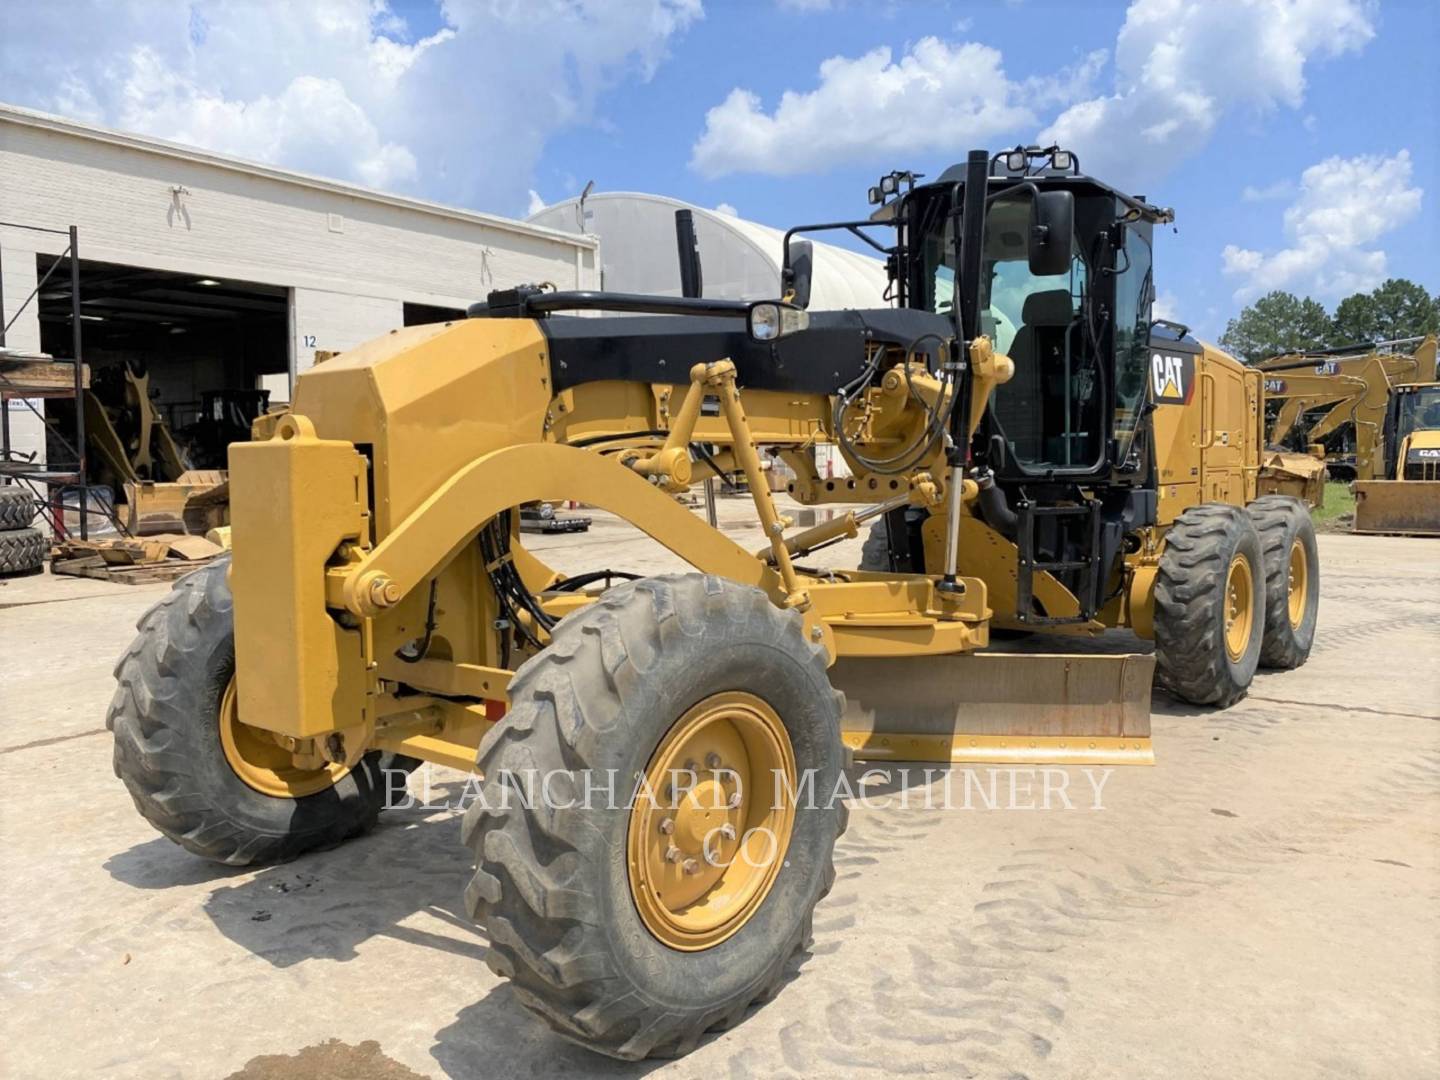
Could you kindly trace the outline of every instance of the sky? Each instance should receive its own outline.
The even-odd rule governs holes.
[[[1440,292],[1440,65],[1440,5],[1433,0],[1136,0],[1132,3],[788,0],[317,0],[51,0],[46,5],[0,6],[0,100],[427,199],[510,216],[595,188],[661,193],[777,226],[866,216],[865,189],[895,167],[937,175],[972,149],[1055,141],[1076,151],[1086,172],[1178,211],[1175,229],[1157,237],[1158,314],[1183,320],[1210,338],[1249,300],[1278,287],[1333,304],[1396,275]]]

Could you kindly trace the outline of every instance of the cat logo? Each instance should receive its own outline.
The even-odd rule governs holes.
[[[1421,448],[1414,451],[1412,456],[1423,460],[1431,460],[1440,459],[1440,448]]]
[[[1338,361],[1323,361],[1315,365],[1314,370],[1315,374],[1320,375],[1336,375],[1340,373],[1340,366]]]
[[[1286,380],[1275,378],[1265,379],[1264,386],[1264,390],[1266,394],[1274,395],[1285,394],[1287,387]]]
[[[1151,355],[1151,387],[1154,401],[1158,404],[1188,404],[1193,384],[1193,357],[1186,355],[1164,354],[1157,352]]]

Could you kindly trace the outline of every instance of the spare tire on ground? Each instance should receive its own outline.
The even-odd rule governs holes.
[[[47,548],[45,537],[38,529],[22,528],[0,531],[0,575],[26,573],[42,567]]]
[[[27,528],[33,520],[36,512],[35,500],[32,492],[27,488],[17,485],[8,485],[0,488],[0,530],[17,530]]]

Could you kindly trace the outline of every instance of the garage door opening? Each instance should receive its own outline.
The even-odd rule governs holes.
[[[81,314],[85,361],[90,365],[92,394],[104,407],[141,478],[168,479],[155,446],[141,448],[136,444],[142,421],[137,394],[143,392],[166,427],[186,468],[224,469],[227,443],[248,437],[249,420],[265,410],[268,396],[265,386],[288,385],[288,290],[282,287],[83,260],[80,265]],[[69,275],[56,273],[37,298],[42,350],[59,355],[69,355],[72,313]],[[124,469],[96,458],[91,446],[95,478],[119,489]],[[43,276],[52,257],[40,254],[37,270]]]

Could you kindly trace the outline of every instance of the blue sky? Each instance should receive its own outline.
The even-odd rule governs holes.
[[[934,176],[969,150],[1053,136],[1077,149],[1090,172],[1178,209],[1178,231],[1159,238],[1156,279],[1166,312],[1214,337],[1244,301],[1277,286],[1333,302],[1388,276],[1406,276],[1440,292],[1437,222],[1440,5],[1430,0],[1144,0],[1132,3],[926,2],[627,0],[317,0],[306,5],[246,0],[56,0],[15,23],[0,42],[0,100],[492,212],[523,216],[532,199],[561,200],[593,178],[599,189],[656,191],[779,226],[864,214],[864,189],[889,168],[910,167]]]

